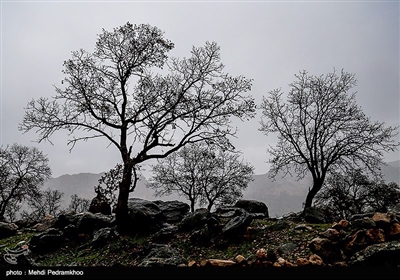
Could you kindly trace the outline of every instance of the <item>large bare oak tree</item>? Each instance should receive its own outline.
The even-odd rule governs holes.
[[[327,174],[334,170],[346,172],[355,168],[363,168],[373,174],[380,173],[379,165],[383,163],[383,153],[397,150],[399,143],[395,141],[397,127],[385,126],[385,122],[371,121],[356,103],[355,96],[356,92],[348,93],[356,84],[355,75],[342,70],[339,74],[335,71],[326,75],[310,76],[305,70],[296,75],[296,80],[291,84],[286,103],[282,100],[283,93],[281,89],[270,90],[268,98],[264,97],[261,105],[262,113],[261,126],[260,130],[266,134],[277,133],[278,137],[277,146],[267,149],[271,156],[269,163],[271,164],[270,175],[274,179],[280,171],[285,175],[293,171],[299,178],[303,178],[307,174],[312,175],[313,183],[307,195],[304,206],[304,210],[312,205],[313,198],[323,186]]]
[[[129,23],[109,31],[104,30],[99,36],[93,53],[82,50],[72,52],[72,58],[65,62],[63,86],[55,87],[57,95],[51,100],[43,98],[29,102],[22,122],[18,128],[25,132],[36,129],[39,142],[47,140],[58,130],[68,130],[71,137],[68,141],[72,149],[77,142],[101,137],[107,139],[120,153],[124,168],[122,180],[120,184],[116,210],[117,220],[120,226],[127,215],[127,202],[131,185],[133,168],[137,165],[150,159],[163,158],[187,144],[205,140],[222,143],[231,135],[236,134],[236,129],[232,126],[230,118],[237,117],[243,120],[254,117],[255,105],[253,98],[242,94],[251,90],[252,80],[239,76],[233,77],[223,72],[224,65],[220,61],[220,47],[214,42],[206,42],[203,47],[193,47],[189,58],[170,58],[166,55],[175,45],[164,38],[162,30],[147,24],[134,25]]]

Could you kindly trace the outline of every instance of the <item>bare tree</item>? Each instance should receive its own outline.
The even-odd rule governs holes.
[[[241,76],[233,77],[223,72],[224,65],[220,61],[219,46],[215,43],[206,42],[204,47],[192,47],[190,58],[168,58],[167,54],[175,45],[165,38],[159,28],[147,24],[133,25],[128,23],[109,32],[105,30],[99,35],[93,54],[83,50],[73,51],[72,58],[64,62],[66,77],[63,81],[64,87],[55,87],[57,94],[52,101],[47,98],[42,98],[28,102],[24,118],[18,129],[25,132],[36,129],[38,136],[37,142],[47,141],[58,130],[67,130],[72,138],[68,141],[72,149],[78,141],[105,137],[120,153],[124,168],[122,180],[119,185],[119,192],[116,210],[117,219],[120,229],[128,215],[127,203],[132,182],[132,171],[135,166],[150,159],[164,158],[188,143],[207,140],[221,143],[230,135],[235,135],[236,131],[229,118],[233,116],[245,120],[255,116],[255,104],[253,98],[241,95],[250,90],[252,81]]]
[[[260,130],[266,134],[273,133],[278,133],[278,142],[275,148],[271,146],[268,150],[272,157],[269,161],[271,165],[270,175],[273,179],[281,170],[287,175],[294,171],[299,179],[304,177],[306,173],[312,174],[313,184],[307,195],[304,206],[304,210],[312,205],[313,199],[322,187],[328,173],[335,170],[347,171],[356,168],[365,168],[373,173],[380,173],[379,165],[383,163],[383,152],[396,151],[399,144],[392,138],[399,133],[394,133],[398,127],[385,126],[383,122],[372,122],[356,104],[355,93],[348,93],[356,84],[355,75],[342,71],[339,76],[335,71],[324,76],[309,76],[305,70],[294,76],[298,79],[290,84],[291,88],[287,97],[287,103],[283,103],[282,98],[283,93],[280,88],[271,91],[268,98],[264,97],[261,106],[263,116]]]
[[[79,213],[83,212],[88,211],[90,204],[90,200],[85,198],[80,197],[76,194],[72,194],[74,195],[71,195],[71,199],[70,203],[68,207],[68,210],[71,210],[75,212],[75,213]]]
[[[395,182],[391,182],[387,183],[383,182],[373,182],[368,192],[368,196],[366,196],[366,203],[368,206],[368,210],[376,212],[386,213],[396,206],[400,201],[400,189],[399,185]]]
[[[347,174],[333,173],[327,177],[324,188],[315,196],[314,206],[324,209],[328,213],[335,219],[346,219],[355,214],[360,214],[370,212],[379,212],[386,213],[400,201],[400,189],[397,183],[393,182],[386,184],[381,177],[370,178],[359,169],[348,172]]]
[[[14,199],[10,200],[7,206],[5,211],[4,216],[2,219],[10,222],[15,222],[13,221],[17,220],[18,214],[19,214],[22,207],[22,203],[19,203],[17,199]]]
[[[64,193],[58,190],[52,190],[48,188],[47,190],[41,191],[39,196],[31,197],[27,200],[31,211],[24,210],[21,214],[23,219],[33,221],[38,221],[44,218],[48,214],[53,216],[57,216],[61,211],[61,204]]]
[[[248,184],[252,179],[254,171],[254,167],[240,159],[240,153],[225,150],[215,145],[207,145],[203,143],[196,143],[189,145],[161,160],[152,169],[154,175],[150,178],[147,187],[154,189],[157,196],[166,195],[176,193],[184,197],[190,201],[191,212],[194,212],[196,203],[200,205],[207,205],[208,211],[218,204],[228,204],[232,203],[242,196],[242,191],[247,188]]]
[[[41,187],[45,181],[49,179],[51,175],[51,170],[48,164],[48,158],[40,151],[37,148],[24,146],[15,143],[5,148],[0,147],[0,217],[3,218],[7,210],[9,214],[14,211],[11,209],[6,210],[9,207],[18,208],[25,199],[39,196]]]

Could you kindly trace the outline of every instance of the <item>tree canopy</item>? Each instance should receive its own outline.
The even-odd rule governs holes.
[[[240,159],[240,153],[227,150],[221,148],[216,145],[209,145],[202,143],[195,143],[184,147],[178,151],[159,161],[160,162],[152,167],[153,175],[149,181],[147,187],[152,188],[156,191],[156,195],[168,195],[175,193],[189,200],[192,213],[197,202],[201,206],[206,204],[209,211],[214,206],[220,204],[232,204],[243,195],[242,193],[247,187],[252,178],[254,171],[254,167]]]
[[[51,170],[48,164],[48,159],[40,150],[35,147],[28,147],[15,143],[4,148],[0,146],[0,218],[4,218],[6,212],[9,207],[17,209],[22,202],[26,199],[40,196],[40,189],[44,182],[50,178],[51,174]]]
[[[271,156],[269,162],[271,166],[270,174],[273,178],[282,170],[285,175],[294,172],[299,178],[303,178],[307,173],[313,177],[313,185],[310,189],[306,198],[304,209],[311,206],[313,198],[322,187],[327,174],[336,170],[346,172],[355,168],[364,168],[375,174],[380,173],[379,165],[383,163],[383,153],[397,150],[399,144],[394,138],[397,134],[398,127],[385,126],[385,122],[373,121],[363,113],[362,109],[356,104],[355,93],[348,92],[356,85],[355,75],[342,70],[339,74],[335,71],[326,75],[313,76],[304,71],[296,75],[296,80],[290,84],[290,90],[287,96],[287,102],[283,102],[283,93],[281,89],[270,90],[268,97],[264,97],[261,105],[262,113],[261,126],[260,130],[266,134],[274,133],[278,134],[278,142],[275,147],[271,146],[268,150]]]
[[[56,94],[52,99],[43,97],[28,103],[24,117],[19,129],[24,132],[35,130],[38,136],[37,142],[50,141],[51,135],[60,130],[66,130],[69,134],[68,144],[73,148],[78,141],[84,141],[96,138],[105,138],[120,153],[123,164],[123,178],[120,184],[116,212],[119,221],[127,216],[127,202],[132,182],[132,170],[134,166],[150,159],[164,158],[187,144],[206,140],[225,145],[229,144],[228,137],[236,134],[236,130],[231,123],[231,116],[244,120],[254,117],[256,107],[252,97],[243,94],[251,90],[252,80],[241,76],[232,76],[223,72],[224,66],[221,62],[219,46],[214,42],[206,42],[203,47],[193,47],[189,58],[170,58],[167,54],[175,45],[164,37],[164,33],[158,28],[147,24],[134,25],[129,22],[110,31],[104,30],[98,37],[93,53],[84,50],[72,51],[72,58],[64,62],[64,78],[61,86],[55,86]]]
[[[397,183],[393,182],[387,183],[381,178],[370,178],[359,169],[342,174],[334,172],[327,177],[324,188],[315,196],[314,206],[323,209],[335,219],[349,219],[352,215],[370,212],[378,212],[385,213],[389,211],[400,202],[400,189]]]

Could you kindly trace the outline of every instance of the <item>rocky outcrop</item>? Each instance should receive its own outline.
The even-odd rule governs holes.
[[[331,228],[319,234],[320,236],[313,239],[309,245],[311,251],[321,257],[325,263],[330,264],[344,261],[351,265],[369,265],[373,264],[378,265],[393,262],[393,256],[399,253],[400,233],[399,215],[395,213],[372,213],[364,216],[353,216],[353,221],[342,220],[333,224]]]
[[[17,234],[18,226],[15,224],[14,223],[0,222],[0,239],[9,237],[14,235]]]
[[[310,266],[398,266],[400,262],[400,213],[395,211],[386,213],[369,213],[352,216],[348,219],[326,224],[329,219],[315,209],[308,212],[308,218],[293,213],[284,217],[271,219],[266,217],[265,207],[253,201],[246,201],[227,207],[220,207],[214,213],[202,208],[190,213],[187,204],[176,201],[171,202],[151,201],[140,199],[129,199],[130,222],[134,233],[147,238],[145,245],[124,243],[129,246],[129,253],[137,266],[144,267],[208,266],[229,267],[238,266],[273,267]],[[75,244],[77,249],[95,249],[104,246],[114,239],[120,238],[116,225],[114,215],[86,212],[81,213],[67,212],[55,217],[48,217],[27,230],[34,233],[28,244],[33,253],[41,255]],[[178,248],[171,246],[177,238],[186,238],[182,243],[205,248],[230,249],[249,238],[253,251],[248,257],[240,254],[230,259],[208,258],[197,262],[183,257]],[[272,250],[267,243],[265,248],[257,247],[256,236],[274,235],[279,240],[281,233],[291,236]],[[0,233],[7,237],[18,234],[23,230],[10,223],[0,223]],[[304,248],[308,248],[308,256],[304,255]],[[301,256],[296,253],[303,252]],[[307,239],[302,238],[305,234]]]

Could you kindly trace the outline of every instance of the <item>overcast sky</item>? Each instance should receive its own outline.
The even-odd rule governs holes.
[[[71,51],[82,49],[93,51],[97,37],[103,28],[109,31],[128,22],[135,24],[147,23],[163,30],[165,37],[175,43],[175,48],[170,52],[170,56],[189,57],[192,46],[202,47],[206,41],[215,41],[220,47],[221,58],[225,66],[225,71],[234,76],[243,75],[254,80],[251,93],[258,104],[272,89],[281,88],[287,93],[295,74],[306,69],[310,75],[319,75],[342,69],[356,75],[359,84],[354,89],[357,93],[357,102],[372,120],[384,121],[388,125],[399,126],[399,1],[290,1],[162,1],[158,2],[78,1],[1,1],[1,145],[19,144],[37,147],[47,155],[54,177],[85,172],[98,173],[107,171],[120,161],[119,151],[113,146],[106,148],[107,142],[96,140],[81,142],[69,153],[66,134],[57,132],[52,139],[54,146],[49,143],[35,144],[36,136],[34,132],[23,134],[18,129],[18,125],[22,120],[26,104],[33,98],[55,96],[54,85],[60,86],[63,76],[61,72],[63,62],[71,57]],[[244,159],[254,165],[256,174],[265,174],[268,170],[266,147],[276,142],[276,136],[265,137],[259,130],[260,112],[255,119],[245,123],[234,121],[239,130],[234,143],[237,149],[243,152]],[[398,152],[386,155],[387,162],[400,159]]]

